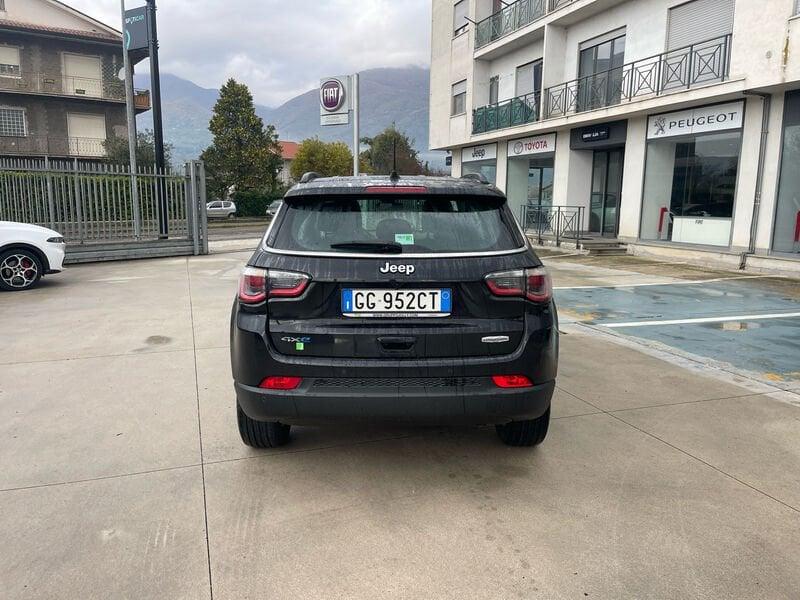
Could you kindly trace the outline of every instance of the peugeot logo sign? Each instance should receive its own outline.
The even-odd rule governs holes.
[[[321,105],[326,112],[336,112],[343,106],[345,99],[345,88],[341,81],[337,79],[329,79],[322,84],[320,88],[320,99]]]

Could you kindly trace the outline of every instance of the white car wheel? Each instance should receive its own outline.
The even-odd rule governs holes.
[[[13,249],[0,254],[0,289],[15,291],[27,289],[35,285],[42,276],[42,266],[38,257],[30,251],[25,249]]]

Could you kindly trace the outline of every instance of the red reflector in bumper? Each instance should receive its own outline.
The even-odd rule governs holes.
[[[516,388],[533,387],[533,384],[529,378],[523,375],[496,375],[491,377],[496,386],[502,388]]]
[[[302,378],[289,376],[271,376],[262,380],[258,387],[265,389],[282,390],[289,390],[296,389],[302,381]]]

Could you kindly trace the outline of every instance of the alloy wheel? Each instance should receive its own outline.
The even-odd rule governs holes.
[[[29,287],[35,283],[39,274],[39,269],[35,260],[31,257],[25,254],[13,254],[5,257],[0,267],[0,279],[11,288],[22,289]]]

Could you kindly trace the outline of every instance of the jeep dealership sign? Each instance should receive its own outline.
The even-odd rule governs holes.
[[[556,133],[546,135],[534,136],[516,140],[512,140],[508,142],[508,157],[510,158],[538,154],[551,153],[555,151]]]
[[[320,81],[319,95],[320,101],[320,121],[321,125],[340,125],[349,123],[350,99],[350,77],[333,77],[325,78]]]
[[[497,144],[489,144],[487,145],[475,146],[462,149],[462,163],[482,161],[483,160],[494,160],[497,156]]]

